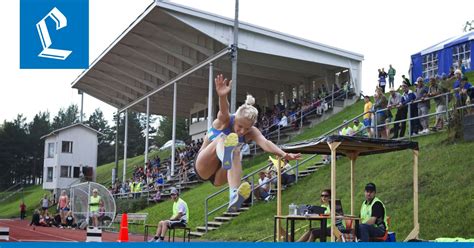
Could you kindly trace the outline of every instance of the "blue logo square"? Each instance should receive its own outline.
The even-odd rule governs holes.
[[[89,0],[20,0],[20,69],[86,69],[89,65]]]

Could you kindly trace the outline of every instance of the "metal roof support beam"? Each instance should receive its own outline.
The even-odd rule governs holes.
[[[114,69],[115,71],[128,77],[142,83],[143,84],[151,88],[152,89],[158,86],[158,85],[154,83],[147,80],[141,78],[132,74],[125,68],[120,68],[116,65],[111,63],[104,60],[103,59],[102,64],[106,65],[110,68]]]
[[[107,100],[111,103],[115,103],[115,107],[125,106],[127,103],[124,101],[120,99],[114,99],[107,95],[104,95],[103,92],[98,91],[96,88],[92,87],[89,85],[83,84],[85,85],[81,85],[81,88],[87,90],[87,94],[88,94],[97,98],[97,99],[108,98]]]
[[[197,62],[196,60],[185,56],[180,54],[175,53],[171,52],[174,50],[169,47],[166,47],[160,44],[156,43],[156,41],[151,40],[140,34],[133,32],[129,33],[135,37],[147,43],[153,47],[168,54],[169,55],[174,57],[190,65],[196,64]]]
[[[98,69],[97,69],[93,72],[96,72],[103,76],[120,84],[140,94],[145,94],[146,92],[146,90],[131,84],[132,83],[123,82],[118,78],[117,78],[114,76],[104,72]]]
[[[118,93],[130,99],[135,99],[137,96],[127,91],[122,87],[116,86],[118,85],[112,86],[111,86],[105,82],[104,82],[89,75],[85,75],[84,78],[88,78],[96,84],[100,85],[110,90]],[[93,86],[92,84],[89,85]]]
[[[225,48],[211,57],[210,57],[203,61],[197,64],[179,75],[170,81],[162,85],[156,89],[137,99],[120,110],[120,112],[121,112],[129,108],[130,108],[138,103],[164,89],[174,83],[177,82],[182,79],[212,62],[228,54],[229,50],[228,48]]]
[[[160,33],[179,41],[179,42],[183,43],[189,47],[207,56],[211,56],[214,52],[214,51],[205,47],[203,47],[197,44],[190,41],[183,37],[180,37],[159,27],[155,24],[149,21],[144,20],[144,23],[150,26]]]
[[[139,61],[129,55],[126,59],[123,55],[116,53],[111,52],[110,55],[112,55],[116,57],[122,62],[132,67],[145,72],[159,79],[164,82],[165,82],[170,79],[168,77],[164,75],[151,70],[147,69],[145,64],[143,64],[143,61]],[[153,88],[157,86],[156,84],[155,86],[151,88]],[[134,59],[133,60],[133,61],[130,60]]]

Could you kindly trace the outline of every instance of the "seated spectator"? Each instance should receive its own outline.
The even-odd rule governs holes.
[[[344,120],[343,123],[344,124],[342,129],[341,129],[339,133],[340,135],[351,136],[353,135],[353,131],[351,127],[349,126],[349,122],[346,120]]]
[[[161,193],[159,189],[157,189],[157,190],[153,197],[153,201],[156,203],[160,202],[161,200]]]
[[[172,229],[178,227],[186,227],[188,223],[189,210],[186,202],[179,197],[179,191],[175,188],[171,188],[171,198],[173,201],[173,214],[169,220],[163,220],[159,222],[156,233],[153,239],[149,240],[149,242],[164,242],[164,237],[168,229],[170,228]]]
[[[77,225],[75,221],[75,219],[73,215],[72,211],[69,211],[66,217],[66,220],[64,225],[63,226],[69,229],[74,228],[72,229],[76,229]]]
[[[260,200],[269,201],[271,197],[269,193],[270,189],[270,185],[269,180],[270,180],[267,176],[265,172],[261,171],[259,174],[259,183],[258,187],[254,192],[255,195],[258,200]]]
[[[367,128],[363,125],[365,124],[360,123],[358,119],[353,120],[354,126],[352,127],[353,133],[355,136],[367,136]]]
[[[287,127],[288,125],[288,119],[286,115],[285,114],[285,113],[280,114],[282,115],[280,122],[277,124],[281,127]]]
[[[40,226],[40,211],[37,209],[35,209],[34,214],[33,212],[31,223],[30,221],[30,226],[34,225],[36,226]]]
[[[296,176],[293,170],[290,170],[291,166],[291,165],[288,160],[283,161],[282,159],[280,163],[281,165],[281,176],[282,184],[283,186],[287,186],[295,182],[296,180]],[[278,160],[273,158],[269,155],[269,160],[272,164],[269,170],[273,172],[277,173]]]

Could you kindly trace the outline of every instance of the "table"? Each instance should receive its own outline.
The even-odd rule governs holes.
[[[286,240],[289,242],[294,242],[295,226],[295,221],[301,220],[310,222],[309,227],[312,228],[312,221],[319,221],[320,223],[321,234],[320,239],[321,242],[326,242],[327,220],[331,218],[329,215],[309,215],[305,216],[293,215],[287,215],[285,216],[274,216],[274,242],[276,242],[277,232],[277,220],[282,220],[282,219],[286,220]],[[336,216],[337,219],[350,220],[354,220],[355,222],[354,229],[355,227],[355,233],[357,233],[359,224],[360,218],[355,216]],[[288,228],[288,222],[290,222],[290,239],[289,241]]]

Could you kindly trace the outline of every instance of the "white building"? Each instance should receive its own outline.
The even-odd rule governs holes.
[[[101,133],[81,123],[77,123],[54,131],[40,138],[45,139],[44,154],[43,189],[62,189],[67,188],[71,185],[80,182],[81,178],[90,181],[95,181],[96,177],[97,159],[98,141],[97,134]]]

